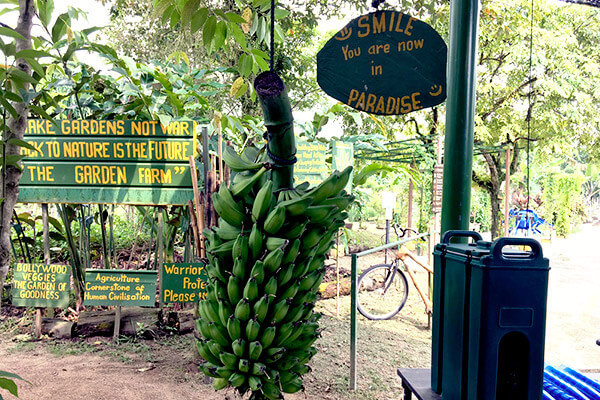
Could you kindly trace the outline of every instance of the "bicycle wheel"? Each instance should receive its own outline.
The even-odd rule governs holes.
[[[360,313],[367,318],[373,320],[382,320],[391,318],[399,312],[406,302],[408,294],[408,285],[407,280],[403,272],[399,269],[387,264],[379,264],[371,267],[364,271],[358,279],[358,288],[357,307]]]

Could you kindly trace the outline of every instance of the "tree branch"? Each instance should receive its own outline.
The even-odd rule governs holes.
[[[524,82],[508,94],[508,95],[501,98],[497,101],[493,105],[490,110],[482,114],[481,119],[485,120],[491,115],[507,101],[513,97],[522,89],[530,84],[534,83],[537,79],[537,77],[533,77]]]

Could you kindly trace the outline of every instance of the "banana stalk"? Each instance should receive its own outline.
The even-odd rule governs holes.
[[[290,103],[284,83],[276,73],[269,71],[260,74],[255,80],[255,88],[263,113],[264,121],[270,138],[268,144],[268,150],[276,159],[270,157],[274,167],[271,173],[273,184],[273,190],[288,189],[293,188],[293,164],[289,165],[277,161],[277,159],[290,161],[294,159],[296,153],[296,149],[293,128],[293,117]]]

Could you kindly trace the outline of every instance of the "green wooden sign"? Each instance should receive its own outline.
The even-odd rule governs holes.
[[[205,299],[206,297],[209,283],[207,274],[204,263],[166,263],[162,265],[161,288],[161,303],[174,303],[193,302]]]
[[[43,307],[56,307],[65,308],[69,305],[70,281],[70,267],[66,265],[27,264],[17,263],[14,270],[12,296],[12,304],[16,306]]]
[[[327,145],[317,141],[310,142],[296,139],[296,143],[297,153],[296,152],[297,161],[294,167],[294,179],[296,184],[308,181],[311,186],[315,186],[324,180],[329,172],[326,162]]]
[[[36,149],[23,148],[23,174],[20,184],[19,202],[104,203],[150,205],[185,205],[193,196],[189,158],[195,155],[196,143],[196,124],[192,121],[175,121],[164,127],[159,121],[89,120],[56,120],[56,125],[47,120],[33,119],[28,121],[24,139]]]
[[[386,10],[363,15],[353,20],[325,44],[317,55],[317,81],[321,88],[329,95],[355,109],[378,115],[399,115],[440,104],[446,97],[446,77],[447,47],[440,35],[426,23],[400,12]]]
[[[157,272],[144,270],[87,270],[85,276],[85,286],[84,305],[119,306],[147,306],[151,307],[155,306]]]
[[[57,161],[59,162],[32,162],[24,164],[22,177],[20,183],[25,186],[29,185],[68,186],[79,186],[148,187],[160,188],[165,187],[186,187],[192,184],[189,166],[173,164],[145,163],[100,163],[96,162],[74,163]]]

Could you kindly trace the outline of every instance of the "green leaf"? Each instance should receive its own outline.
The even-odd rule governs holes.
[[[21,155],[18,155],[10,154],[5,156],[6,164],[9,165],[18,166],[18,162],[25,156]],[[2,157],[0,157],[0,162],[2,162]]]
[[[28,74],[19,69],[12,67],[9,71],[9,80],[11,76],[15,82],[17,80],[21,81],[25,81],[33,84],[37,84],[38,82],[37,80]]]
[[[248,55],[244,53],[240,55],[238,62],[238,70],[241,75],[245,77],[249,76],[252,70],[253,61],[251,56]]]
[[[70,18],[67,12],[59,16],[56,21],[52,29],[52,41],[55,43],[59,41],[67,32],[67,28],[70,24]]]
[[[247,44],[246,40],[245,35],[242,30],[238,25],[234,23],[229,26],[232,35],[235,41],[239,44],[242,49],[247,49]]]
[[[1,388],[6,390],[14,396],[18,397],[18,388],[16,384],[13,380],[5,378],[0,378],[0,388]]]
[[[191,24],[190,28],[192,34],[196,32],[203,26],[206,21],[208,17],[208,9],[206,8],[202,8],[200,9],[194,13],[191,19]]]
[[[353,177],[353,186],[355,187],[364,184],[370,176],[384,171],[393,171],[394,169],[388,166],[376,163],[374,163],[365,167]]]
[[[177,9],[175,9],[171,15],[169,23],[169,27],[172,29],[175,27],[180,20],[181,15]]]
[[[5,97],[10,100],[16,102],[22,102],[23,100],[18,94],[10,91],[5,91],[0,89],[0,98],[3,97]]]
[[[36,0],[36,8],[38,11],[38,15],[44,27],[48,27],[52,13],[54,8],[54,4],[53,0]]]
[[[38,151],[34,146],[27,142],[23,140],[14,138],[12,138],[8,140],[9,144],[17,146],[28,149],[35,152],[39,152]]]
[[[236,23],[246,23],[245,19],[240,16],[239,14],[232,12],[227,12],[226,15],[227,19],[231,22]]]
[[[14,30],[15,29],[4,27],[0,27],[0,36],[8,36],[17,39],[25,40],[25,38],[19,33]]]
[[[265,59],[268,59],[269,57],[269,55],[265,52],[258,49],[253,49],[252,48],[251,53],[259,56]]]
[[[213,11],[216,15],[220,17],[224,20],[227,20],[227,16],[226,15],[222,10],[218,9],[214,9]]]
[[[47,57],[51,57],[51,56],[48,52],[39,50],[29,49],[25,49],[20,51],[15,54],[15,58],[34,58]]]
[[[14,119],[18,118],[18,114],[16,110],[14,108],[4,97],[0,97],[0,104],[2,104],[11,115]]]
[[[204,25],[202,35],[203,44],[208,51],[210,52],[212,42],[215,35],[216,28],[217,24],[217,18],[213,15],[208,18]]]
[[[172,120],[172,116],[164,114],[158,114],[157,116],[163,126],[168,126]]]
[[[194,14],[197,10],[201,0],[188,0],[183,7],[181,14],[181,22],[182,28],[186,29],[190,23]]]
[[[0,377],[4,377],[12,379],[16,379],[23,380],[26,382],[28,382],[22,378],[18,375],[14,373],[11,373],[6,371],[0,370]]]
[[[213,44],[213,50],[217,50],[221,48],[224,44],[227,36],[227,23],[224,21],[220,21],[217,23]]]
[[[161,18],[161,24],[166,24],[166,22],[170,20],[171,16],[175,10],[175,6],[173,5],[169,5],[166,10],[162,13]]]
[[[288,17],[290,14],[291,13],[287,10],[280,8],[276,8],[275,12],[275,16],[276,20],[282,19]]]
[[[159,1],[154,3],[154,15],[157,17],[162,17],[169,7],[173,7],[172,1],[170,0],[161,0]]]
[[[263,71],[265,71],[269,69],[269,66],[265,59],[260,56],[253,54],[254,61],[255,61],[259,68]]]
[[[56,241],[63,242],[61,241],[66,241],[66,239],[61,233],[53,231],[50,231],[49,234],[50,238]]]

